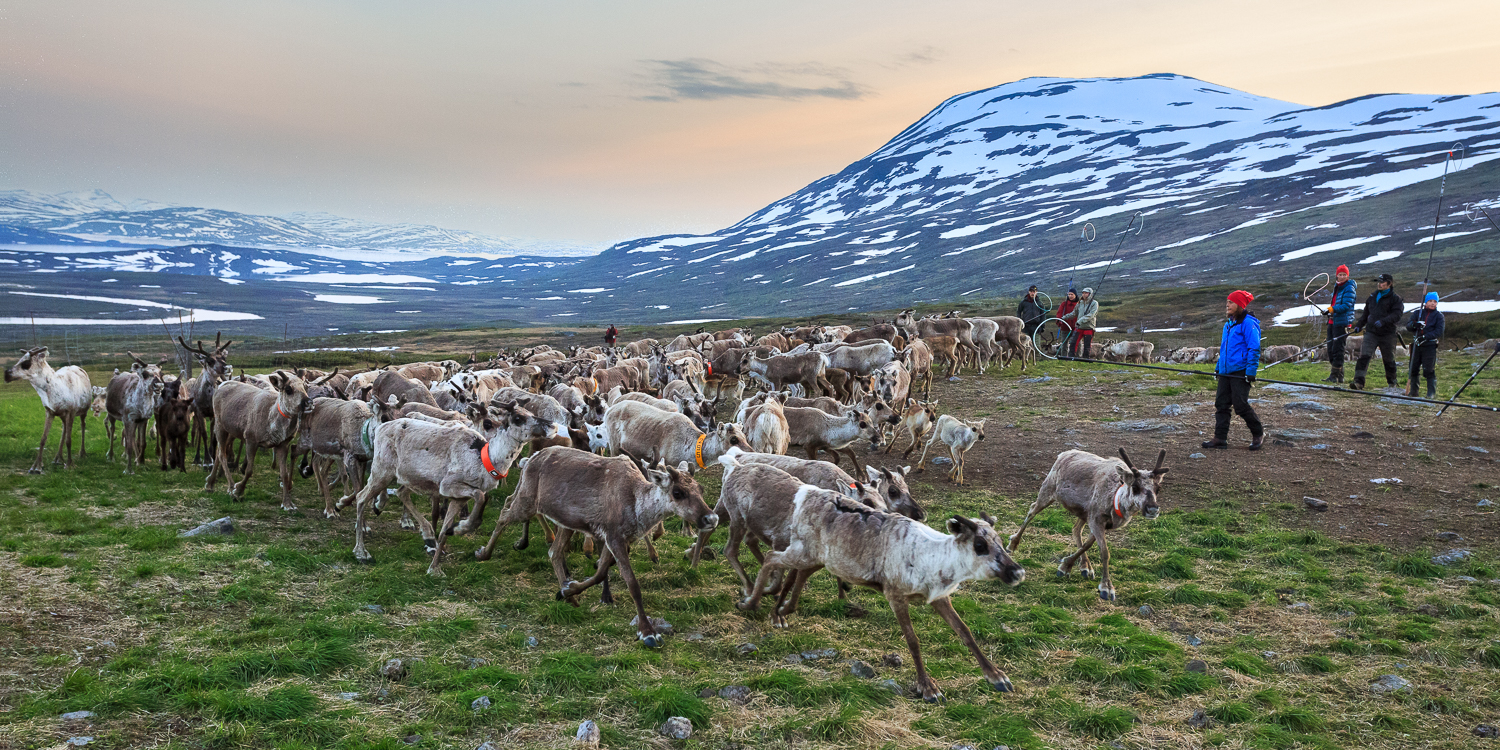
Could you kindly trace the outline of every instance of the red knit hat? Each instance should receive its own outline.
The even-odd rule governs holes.
[[[1345,265],[1341,265],[1336,268],[1336,274],[1346,274],[1346,275],[1350,273],[1349,268]]]
[[[1253,295],[1247,291],[1241,290],[1237,290],[1228,295],[1228,301],[1234,302],[1238,306],[1243,309],[1247,309],[1249,305],[1254,299]]]

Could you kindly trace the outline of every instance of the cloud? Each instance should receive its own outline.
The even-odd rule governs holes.
[[[639,97],[649,101],[710,100],[736,98],[751,98],[795,100],[808,98],[859,99],[869,93],[866,88],[850,80],[843,70],[811,63],[796,65],[768,63],[749,68],[735,68],[702,57],[676,60],[647,60],[645,76],[649,86],[659,92]]]

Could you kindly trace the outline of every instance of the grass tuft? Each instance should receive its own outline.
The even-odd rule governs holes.
[[[696,726],[707,726],[712,710],[706,702],[676,684],[666,684],[651,688],[632,689],[629,694],[629,701],[636,709],[637,715],[642,724],[652,727],[658,726],[671,717],[680,716],[687,718]]]

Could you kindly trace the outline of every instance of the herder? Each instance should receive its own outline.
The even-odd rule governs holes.
[[[1364,332],[1361,355],[1356,364],[1355,374],[1349,388],[1360,390],[1365,388],[1366,375],[1370,360],[1378,348],[1383,361],[1388,387],[1395,387],[1399,381],[1395,357],[1398,324],[1403,311],[1403,301],[1393,290],[1393,277],[1389,274],[1382,274],[1376,277],[1377,289],[1367,300],[1361,316],[1354,326],[1354,333]]]
[[[1328,336],[1327,353],[1331,368],[1329,376],[1323,382],[1338,383],[1344,382],[1344,365],[1346,340],[1353,322],[1357,291],[1357,284],[1351,278],[1347,265],[1340,265],[1336,270],[1333,298],[1327,309]]]
[[[1407,395],[1418,396],[1418,378],[1419,366],[1426,381],[1426,398],[1435,399],[1435,370],[1438,347],[1444,332],[1444,315],[1436,309],[1439,299],[1437,292],[1428,292],[1421,307],[1412,312],[1406,328],[1414,334]]]
[[[1248,306],[1254,299],[1252,294],[1243,290],[1236,290],[1229,295],[1225,307],[1227,320],[1223,328],[1217,366],[1216,420],[1214,438],[1201,444],[1204,449],[1226,449],[1229,445],[1227,440],[1231,418],[1231,409],[1244,420],[1252,436],[1249,450],[1258,451],[1263,447],[1264,427],[1249,401],[1250,388],[1255,379],[1261,352],[1261,330],[1258,318],[1248,312]]]

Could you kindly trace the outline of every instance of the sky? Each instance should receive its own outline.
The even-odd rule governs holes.
[[[599,245],[659,233],[715,231],[868,154],[948,97],[1032,76],[1109,77],[1175,73],[1302,105],[1318,106],[1372,93],[1474,94],[1500,90],[1500,17],[1493,0],[1230,2],[1212,0],[912,2],[876,0],[733,3],[677,2],[408,2],[301,0],[293,2],[0,0],[0,189],[103,190],[117,197],[270,214],[319,211],[374,221],[423,223],[506,236]]]

